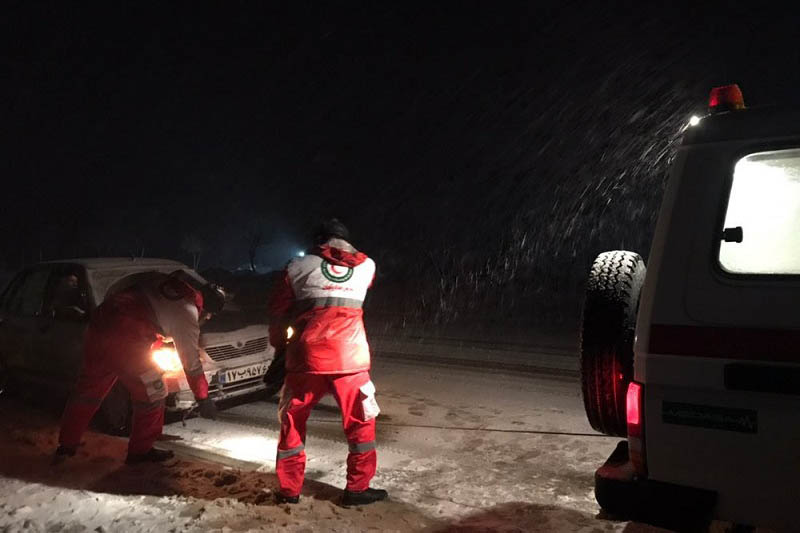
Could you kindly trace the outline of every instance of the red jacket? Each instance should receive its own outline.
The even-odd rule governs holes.
[[[328,243],[313,250],[305,256],[291,261],[274,289],[269,301],[270,323],[270,341],[277,350],[286,344],[286,328],[292,326],[294,333],[287,346],[286,363],[287,372],[302,372],[318,374],[342,374],[359,372],[370,368],[370,355],[364,326],[362,305],[375,273],[375,263],[363,253],[357,251],[348,243],[340,239],[332,239]]]

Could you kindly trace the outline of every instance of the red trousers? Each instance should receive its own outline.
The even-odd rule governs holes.
[[[307,420],[314,406],[328,393],[332,393],[341,410],[343,427],[349,446],[346,489],[352,491],[364,491],[376,472],[377,459],[375,447],[375,414],[365,410],[365,401],[374,403],[374,392],[368,371],[342,375],[329,374],[287,373],[279,407],[281,430],[277,453],[276,470],[282,494],[289,496],[299,496],[303,484],[306,459],[304,448]]]
[[[84,350],[84,363],[74,392],[63,413],[59,441],[61,445],[74,449],[79,445],[83,434],[92,418],[118,378],[130,393],[133,406],[133,418],[128,453],[139,454],[149,451],[162,431],[164,419],[164,402],[167,395],[167,387],[163,381],[161,372],[151,360],[150,348],[155,336],[155,330],[150,338],[139,326],[138,331],[122,320],[108,327],[95,327],[91,323],[86,335]]]

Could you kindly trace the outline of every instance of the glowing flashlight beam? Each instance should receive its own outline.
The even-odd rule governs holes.
[[[274,459],[277,448],[277,440],[272,438],[259,436],[238,436],[225,439],[219,443],[219,447],[225,450],[227,455],[235,459],[267,463]]]

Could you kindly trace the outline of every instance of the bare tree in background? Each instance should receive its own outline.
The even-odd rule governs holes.
[[[251,271],[256,273],[256,265],[255,267],[256,256],[258,249],[264,242],[264,234],[263,230],[260,226],[256,225],[249,230],[247,234],[248,255]]]
[[[185,237],[181,243],[181,249],[192,255],[192,268],[197,270],[202,253],[206,250],[206,244],[196,235],[190,234]]]

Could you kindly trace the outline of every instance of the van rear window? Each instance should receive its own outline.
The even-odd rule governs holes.
[[[754,153],[740,159],[735,166],[725,219],[724,229],[741,228],[741,242],[721,242],[718,262],[725,271],[735,274],[778,275],[800,275],[800,148],[777,151]]]

